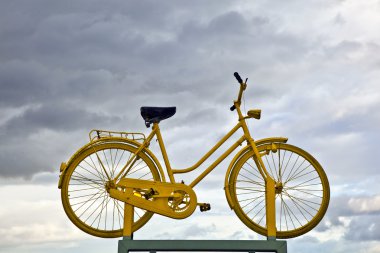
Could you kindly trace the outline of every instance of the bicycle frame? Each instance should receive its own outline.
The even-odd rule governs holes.
[[[244,224],[259,234],[266,235],[269,239],[294,237],[307,232],[316,226],[326,212],[329,200],[329,189],[328,180],[323,169],[316,159],[305,151],[293,145],[285,144],[288,138],[280,137],[271,137],[254,141],[247,126],[246,118],[260,119],[261,110],[249,110],[244,116],[240,108],[242,95],[247,85],[235,71],[234,75],[240,84],[238,98],[230,109],[236,110],[238,122],[192,166],[182,169],[172,168],[160,130],[159,121],[174,114],[166,108],[149,111],[142,107],[142,115],[147,126],[153,124],[150,134],[146,137],[142,133],[119,132],[96,130],[90,131],[90,142],[78,150],[67,162],[61,164],[58,188],[62,189],[61,196],[64,209],[69,218],[77,227],[90,234],[101,237],[115,237],[119,236],[132,237],[132,233],[144,225],[155,213],[175,219],[184,219],[191,216],[199,205],[201,211],[208,211],[212,206],[208,203],[199,203],[197,194],[193,188],[215,169],[226,158],[233,152],[235,153],[226,171],[224,183],[224,191],[228,204]],[[208,159],[212,160],[193,178],[190,184],[175,181],[175,175],[195,171]],[[157,139],[166,169],[166,173],[158,159],[149,148],[153,138]],[[222,146],[229,146],[217,155],[214,153]],[[276,220],[276,203],[279,203],[279,216]],[[231,143],[225,144],[233,135],[237,135]],[[137,212],[135,208],[145,210],[144,214]],[[107,215],[107,208],[112,211],[111,215]],[[279,231],[275,228],[279,220]],[[236,133],[240,128],[243,133]],[[120,203],[124,203],[124,210]],[[283,217],[285,223],[281,224]],[[206,197],[211,200],[212,196]]]
[[[153,123],[152,131],[115,178],[116,183],[121,177],[127,175],[130,169],[138,159],[138,155],[146,146],[147,148],[152,140],[156,135],[159,145],[169,178],[171,183],[175,183],[174,174],[187,173],[195,170],[205,161],[240,128],[243,130],[243,135],[195,179],[188,185],[192,188],[205,178],[218,165],[239,146],[245,141],[252,149],[254,154],[253,159],[259,171],[265,182],[266,188],[266,195],[265,200],[267,209],[266,216],[268,232],[268,238],[275,238],[276,234],[275,217],[275,181],[269,174],[262,160],[253,138],[251,136],[245,120],[254,116],[251,115],[243,116],[240,108],[242,95],[247,86],[245,82],[240,82],[240,88],[237,100],[234,101],[233,109],[236,109],[238,116],[238,123],[202,157],[199,161],[189,168],[181,169],[173,169],[172,170],[158,123]]]
[[[201,181],[212,171],[228,156],[239,146],[245,141],[251,146],[255,154],[255,162],[261,174],[265,181],[270,177],[262,161],[258,152],[254,141],[250,134],[249,130],[245,121],[249,116],[243,117],[238,101],[235,101],[234,104],[238,114],[239,120],[235,127],[234,127],[220,140],[196,163],[192,166],[184,169],[172,169],[166,150],[165,146],[158,123],[154,123],[151,132],[141,146],[130,160],[119,173],[115,179],[116,182],[122,175],[128,172],[128,168],[132,167],[137,158],[138,153],[142,151],[144,147],[148,147],[152,139],[153,139],[156,135],[169,178],[171,183],[175,183],[174,174],[187,173],[195,170],[228,140],[235,132],[241,128],[243,131],[243,135],[220,156],[204,171],[192,182],[188,185],[192,188],[198,184]]]

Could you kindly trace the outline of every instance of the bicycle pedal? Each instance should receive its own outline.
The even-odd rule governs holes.
[[[148,191],[150,192],[145,193],[144,197],[145,197],[146,200],[148,200],[155,195],[159,195],[157,194],[159,193],[152,188]]]
[[[208,203],[198,203],[198,204],[200,207],[200,211],[203,212],[211,210],[211,205]]]

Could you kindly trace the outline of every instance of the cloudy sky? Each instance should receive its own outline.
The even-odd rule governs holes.
[[[0,252],[117,252],[117,239],[96,238],[85,234],[74,226],[64,214],[57,185],[59,164],[88,141],[87,134],[92,128],[148,132],[139,113],[140,105],[177,106],[177,114],[161,124],[169,155],[175,168],[189,167],[215,142],[235,124],[236,116],[228,110],[239,88],[232,74],[236,71],[249,78],[245,101],[245,109],[262,108],[262,120],[250,122],[250,127],[256,139],[271,136],[287,136],[290,143],[308,150],[321,162],[330,180],[332,196],[329,209],[323,221],[314,231],[295,239],[288,240],[289,252],[362,252],[380,252],[380,170],[377,162],[380,137],[380,1],[329,0],[255,1],[99,1],[1,0],[0,6]],[[224,198],[223,183],[227,163],[222,164],[205,182],[196,187],[199,199],[212,205],[211,213],[198,213],[189,219],[178,221],[156,216],[134,236],[141,239],[164,238],[256,239],[262,238],[244,226],[229,208]]]

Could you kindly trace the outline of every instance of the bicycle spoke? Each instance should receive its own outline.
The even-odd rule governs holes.
[[[251,192],[245,192],[241,193],[236,193],[236,195],[241,195],[254,194]],[[265,191],[264,190],[264,192],[265,192]]]
[[[94,196],[88,200],[83,200],[83,201],[71,204],[71,206],[75,206],[81,204],[83,204],[83,205],[76,209],[75,211],[79,210],[84,204],[90,201],[94,199],[94,197],[96,197],[98,195],[104,193],[100,191],[94,194],[91,194],[91,196]],[[71,201],[73,198],[70,198]],[[98,199],[97,197],[96,201]]]
[[[299,203],[301,203],[306,206],[314,210],[314,211],[319,212],[317,211],[319,210],[314,207],[310,205],[311,204],[317,205],[319,208],[320,204],[318,203],[316,203],[309,200],[307,200],[293,196],[293,198],[299,201]],[[285,194],[288,195],[288,193]],[[307,203],[311,203],[309,204]]]
[[[301,167],[306,160],[304,159],[302,162],[293,173],[294,174],[289,175],[288,179],[283,183],[285,184],[291,180]]]
[[[240,203],[246,201],[259,198],[260,197],[252,197],[254,198],[242,199],[244,200],[239,200]],[[263,194],[259,195],[261,196],[265,195]]]
[[[136,165],[136,166],[128,172],[127,176],[129,176],[137,172],[142,170],[143,169],[147,167],[146,165],[136,170],[133,170],[137,168],[140,163],[139,163],[137,164]]]
[[[284,201],[284,206],[288,213],[289,219],[290,217],[291,223],[292,223],[294,228],[296,228],[296,227],[292,218],[291,215],[290,211],[291,211],[289,207],[286,203],[286,201]]]
[[[261,209],[255,214],[256,215],[252,217],[252,220],[254,220],[254,219],[265,207],[265,205],[263,205]],[[260,220],[258,223],[260,224]],[[248,213],[247,212],[247,214],[248,214]]]
[[[91,155],[87,157],[90,158],[91,162],[92,162],[93,166],[89,164],[86,160],[87,159],[82,160],[85,162],[91,167],[95,169],[99,175],[101,179],[102,177],[103,181],[106,181],[106,178],[104,174],[103,173],[102,169],[97,170],[99,169],[98,168],[92,158],[92,155]]]
[[[106,195],[106,193],[104,197],[103,195],[103,200],[95,209],[87,218],[84,222],[86,223],[93,214],[100,208],[101,208],[100,210],[102,211],[105,205],[104,204],[105,201],[107,200]],[[97,219],[98,216],[99,218],[100,212],[94,219],[93,223],[90,226],[94,225],[93,224]]]
[[[115,204],[113,205],[112,220],[112,230],[114,230],[115,216]],[[113,202],[114,204],[114,200],[112,197]]]
[[[278,173],[279,182],[282,182],[282,177],[281,168],[282,170],[281,165],[281,154],[280,156],[281,149],[278,149],[278,161],[279,175]]]
[[[283,172],[283,175],[285,175],[285,172],[289,163],[291,158],[292,158],[293,154],[293,153],[292,151],[289,157],[286,165]]]
[[[93,224],[97,219],[99,216],[98,223],[97,229],[99,229],[99,227],[103,211],[105,206],[107,206],[107,202],[105,205],[104,202],[108,199],[106,195],[105,195],[103,199],[102,206],[102,207],[99,213],[95,218],[92,224],[91,223],[91,227]],[[105,220],[106,222],[106,219]]]
[[[98,162],[101,167],[102,169],[103,167],[103,170],[108,180],[110,181],[111,179],[104,165],[99,156],[97,152],[95,154],[98,160]]]
[[[67,204],[65,208],[66,212],[71,213],[74,218],[74,224],[83,230],[89,230],[89,233],[101,237],[114,237],[122,234],[124,210],[123,203],[115,199],[111,198],[106,190],[106,184],[118,174],[120,179],[124,177],[134,179],[155,180],[159,180],[159,174],[155,167],[154,162],[147,157],[143,152],[141,156],[134,155],[137,149],[131,146],[120,143],[100,143],[90,148],[86,149],[73,158],[73,162],[69,166],[68,175],[63,182],[63,188]],[[138,229],[148,221],[152,214],[144,210],[138,208],[134,208],[133,229]]]
[[[247,206],[254,202],[256,200],[263,197],[263,195],[260,195],[260,196],[253,199],[253,200],[241,207],[243,209]],[[241,202],[240,200],[239,203]]]
[[[245,190],[255,192],[265,192],[265,190],[258,190],[254,188],[250,187],[252,188],[248,187],[236,187],[236,189],[243,190]]]
[[[115,177],[113,176],[113,172],[115,168],[114,166],[114,164],[115,166],[113,157],[112,153],[112,149],[109,149],[111,163],[112,167],[109,169],[111,169],[110,173],[111,171],[110,175],[111,173],[111,178]]]
[[[118,204],[117,204],[115,199],[113,199],[114,205],[115,207],[116,205],[118,219],[119,223],[119,227],[122,228],[121,224],[121,220],[123,220],[123,217],[119,208]]]
[[[81,181],[79,180],[75,180],[75,179],[73,180],[79,182],[76,184],[74,183],[70,183],[70,186],[82,186],[84,185],[92,187],[95,189],[103,189],[103,187],[99,186],[99,184],[90,183]]]
[[[247,212],[246,213],[247,215],[255,208],[263,202],[265,201],[265,198],[258,203],[251,209]]]
[[[98,178],[100,178],[102,182],[104,182],[104,178],[101,176],[100,175],[96,168],[92,167],[86,160],[83,161],[87,163],[87,164],[98,172],[98,175],[95,174],[91,171],[90,171],[84,167],[80,164],[77,166],[79,167],[91,174]]]
[[[75,176],[75,180],[76,179],[79,181],[88,181],[101,185],[103,185],[103,181],[95,179],[91,179],[87,177],[76,171],[75,170],[73,174],[74,175],[75,172],[77,175],[78,176]],[[72,179],[73,177],[72,175]]]
[[[265,156],[265,160],[267,161],[267,164],[270,170],[272,176],[273,178],[275,174],[273,172],[271,167],[267,158],[267,156]]]
[[[70,200],[75,199],[82,198],[90,196],[91,196],[95,195],[92,193],[91,194],[87,194],[74,197],[69,198],[72,199]]]
[[[280,225],[279,229],[281,230],[282,226],[282,215],[283,203],[282,198],[282,194],[281,192],[280,199],[280,204],[281,202],[280,207]]]
[[[285,187],[282,189],[288,190],[300,191],[299,190],[314,192],[323,192],[323,190],[321,189],[306,189],[301,187],[306,187],[304,186],[299,186],[297,187]],[[317,185],[323,185],[320,183],[318,184],[314,184]]]
[[[140,219],[141,217],[135,209],[134,212]]]
[[[246,179],[250,181],[248,182],[252,182],[251,183],[259,185],[265,187],[265,185],[256,181],[254,181],[247,177],[242,174],[240,174],[240,176],[245,178]],[[237,181],[239,181],[238,179]]]
[[[257,175],[251,172],[243,167],[241,168],[246,171],[246,172],[251,174],[257,178],[261,180],[263,180],[262,177],[260,177]]]
[[[107,166],[107,168],[109,168],[108,172],[109,171],[111,170],[109,169],[112,169],[109,164],[108,160],[107,155],[106,155],[104,150],[102,150],[103,156],[106,162]]]
[[[316,179],[319,179],[319,176],[317,176],[313,178],[298,184],[292,187],[295,188],[299,187],[304,184],[312,181]]]
[[[236,182],[243,183],[251,184],[263,187],[265,187],[265,186],[256,182],[245,180],[236,180]]]
[[[304,214],[300,209],[301,208],[310,215],[311,218],[314,216],[303,207],[299,204],[298,203],[299,201],[294,200],[294,198],[290,195],[286,194],[292,201],[303,216],[308,223],[309,221]]]
[[[323,196],[321,196],[311,193],[301,190],[298,190],[298,191],[308,195],[310,195],[314,197],[321,198],[322,200]]]
[[[150,172],[149,170],[148,172],[144,174],[144,175],[139,177],[138,179],[141,179],[151,173]]]
[[[287,182],[288,178],[291,176],[295,166],[296,166],[297,162],[298,162],[299,156],[295,159],[297,160],[295,161],[289,174],[288,175],[287,179],[284,181]]]
[[[311,173],[315,173],[315,171],[313,170],[310,171],[300,175],[300,173],[301,173],[307,169],[311,166],[313,165],[311,164],[309,164],[306,168],[302,170],[298,173],[296,174],[298,175],[295,175],[290,179],[287,181],[289,182],[302,177]]]
[[[100,189],[96,187],[90,187],[92,188],[87,188],[72,190],[67,191],[70,193],[74,192],[83,191],[89,190]]]
[[[89,205],[91,206],[89,206],[83,211],[81,215],[78,216],[78,218],[82,218],[81,217],[94,203],[99,199],[103,197],[103,195],[107,194],[104,192],[102,192],[100,196],[95,199],[89,199],[86,203],[92,200],[94,201]],[[84,204],[83,205],[76,210],[80,210],[78,209],[81,208]]]
[[[279,175],[275,172],[277,172],[276,167],[276,165],[274,159],[273,152],[270,152],[273,164],[274,171],[273,178],[277,177],[277,181],[279,181],[280,180]]]
[[[265,216],[266,218],[266,212],[264,212],[263,216],[259,219],[258,223],[259,225]],[[258,212],[259,213],[261,210]],[[264,205],[264,207],[265,207],[265,206]]]

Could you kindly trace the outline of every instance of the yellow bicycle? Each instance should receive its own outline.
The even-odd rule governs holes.
[[[141,133],[118,132],[99,130],[92,130],[89,135],[91,141],[75,153],[66,163],[61,164],[59,186],[64,210],[72,222],[80,229],[92,235],[100,237],[112,237],[129,236],[148,222],[154,213],[177,219],[183,219],[190,216],[199,205],[201,211],[210,211],[210,205],[206,203],[198,203],[196,194],[193,188],[230,154],[245,142],[246,144],[233,158],[226,172],[224,190],[229,205],[244,224],[256,232],[269,237],[290,238],[304,234],[316,226],[324,216],[328,206],[330,195],[328,179],[323,169],[316,159],[300,148],[287,144],[287,137],[274,137],[258,140],[252,138],[246,123],[249,118],[260,119],[261,109],[250,110],[244,116],[240,108],[242,95],[247,86],[247,79],[244,82],[236,71],[235,76],[240,85],[238,96],[230,109],[237,112],[239,122],[195,164],[187,169],[175,169],[171,167],[160,130],[159,122],[176,114],[176,107],[141,107],[141,114],[147,127],[152,127],[151,133],[146,137]],[[183,182],[176,181],[174,175],[194,171],[239,129],[244,132],[240,138],[188,185]],[[149,149],[150,143],[155,136],[157,138],[166,169],[166,173],[156,157]]]

